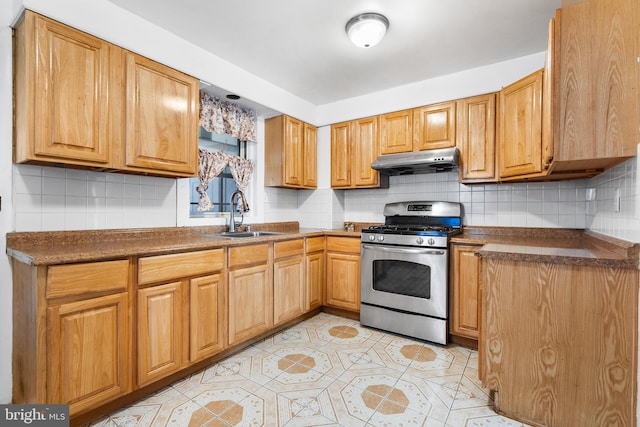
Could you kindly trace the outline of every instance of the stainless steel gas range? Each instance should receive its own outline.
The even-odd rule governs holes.
[[[448,238],[461,232],[462,207],[460,203],[429,201],[413,201],[386,204],[384,209],[385,225],[370,227],[362,231],[361,244],[361,303],[360,324],[441,344],[447,344],[448,316]]]

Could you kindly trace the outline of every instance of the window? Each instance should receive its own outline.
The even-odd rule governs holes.
[[[190,217],[194,217],[209,216],[226,212],[230,212],[230,206],[229,201],[231,195],[237,188],[229,168],[227,166],[222,173],[211,181],[207,190],[207,193],[214,206],[212,210],[205,212],[201,212],[197,211],[198,202],[200,197],[196,189],[200,183],[198,178],[190,178]],[[199,147],[213,152],[220,151],[226,154],[238,156],[246,159],[246,143],[228,135],[222,135],[207,131],[201,127],[199,129]]]

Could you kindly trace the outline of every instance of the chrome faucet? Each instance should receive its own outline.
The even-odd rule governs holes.
[[[243,206],[245,211],[249,210],[248,209],[248,204],[245,197],[244,193],[240,190],[236,190],[231,196],[230,201],[230,208],[231,208],[229,228],[229,232],[236,232],[236,227],[242,225],[242,220],[237,226],[235,222],[234,211],[236,210],[236,206],[234,206],[234,199],[239,195],[242,201]]]

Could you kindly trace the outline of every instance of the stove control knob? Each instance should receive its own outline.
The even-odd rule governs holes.
[[[416,239],[416,243],[419,245],[421,245],[424,241],[422,237],[417,237]]]
[[[435,244],[435,240],[433,238],[429,238],[427,242],[429,246],[431,246]]]
[[[374,241],[375,240],[375,236],[372,234],[373,235],[369,235],[368,237],[370,241]]]
[[[377,238],[378,241],[382,242],[384,240],[384,236],[382,235],[378,235]]]

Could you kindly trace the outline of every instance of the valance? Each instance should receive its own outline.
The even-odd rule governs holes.
[[[242,141],[257,141],[256,134],[256,114],[254,110],[241,107],[235,104],[223,101],[206,93],[201,91],[200,94],[200,114],[199,123],[205,130],[219,134],[226,134],[237,138]]]

